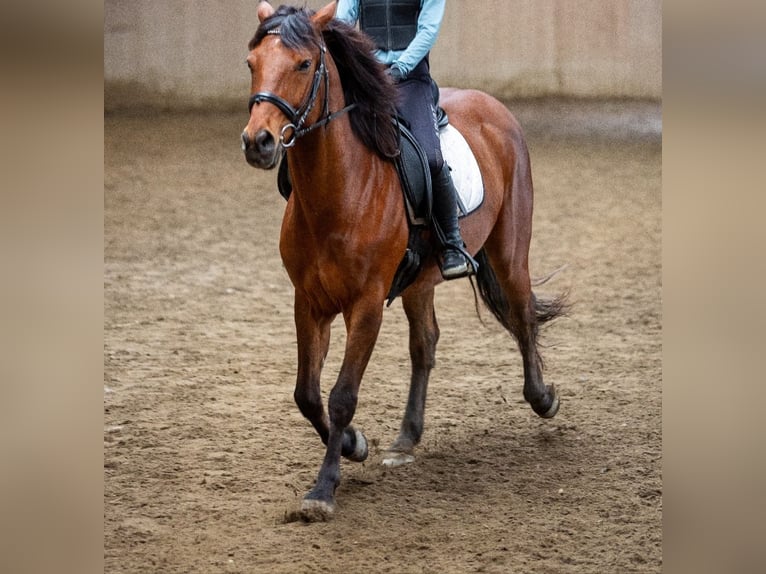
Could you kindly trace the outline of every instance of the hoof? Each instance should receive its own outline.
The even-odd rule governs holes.
[[[414,455],[401,452],[391,451],[384,451],[382,464],[387,467],[396,467],[411,463],[415,460]]]
[[[304,499],[302,502],[300,512],[300,519],[305,522],[324,522],[329,520],[333,517],[335,509],[335,504],[324,501],[313,499]]]
[[[284,523],[304,522],[308,523],[321,522],[325,522],[331,519],[334,514],[334,504],[315,499],[304,499],[301,502],[301,506],[285,512],[284,519]]]
[[[362,462],[366,460],[369,453],[367,440],[361,431],[355,429],[355,449],[353,453],[345,458],[354,462]]]
[[[558,394],[554,391],[553,401],[549,409],[544,413],[539,415],[543,418],[549,419],[554,417],[557,413],[560,405],[559,400]]]

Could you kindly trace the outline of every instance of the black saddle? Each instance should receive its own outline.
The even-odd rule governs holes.
[[[406,125],[401,119],[396,119],[400,136],[399,154],[396,159],[397,168],[402,186],[408,218],[411,225],[428,225],[431,220],[432,202],[432,189],[430,171],[426,155],[417,141]],[[439,106],[437,118],[439,128],[445,127],[448,123],[448,117],[445,111]]]

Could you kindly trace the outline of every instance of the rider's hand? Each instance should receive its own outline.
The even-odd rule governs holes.
[[[393,65],[388,67],[386,71],[389,76],[391,77],[392,81],[396,84],[400,82],[404,79],[404,75],[402,71],[399,67]]]

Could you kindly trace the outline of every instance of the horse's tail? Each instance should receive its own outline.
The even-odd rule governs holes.
[[[483,247],[474,258],[480,264],[476,276],[476,281],[481,298],[487,307],[497,320],[515,337],[519,337],[518,326],[515,322],[507,296],[499,284],[497,278]],[[552,321],[557,318],[567,314],[569,307],[566,293],[551,297],[538,297],[532,292],[537,327]],[[559,269],[542,280],[537,280],[533,284],[538,285],[545,282],[562,269]],[[478,300],[475,300],[477,312],[480,318]]]
[[[561,272],[565,270],[568,266],[568,264],[564,264],[547,275],[539,278],[532,278],[531,283],[532,287],[540,286],[546,283]]]

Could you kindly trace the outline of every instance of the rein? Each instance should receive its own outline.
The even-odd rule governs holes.
[[[329,77],[325,61],[326,48],[324,44],[320,44],[320,62],[315,71],[311,87],[303,103],[296,109],[283,98],[271,92],[261,91],[250,96],[248,110],[251,112],[253,106],[265,102],[273,104],[288,118],[289,122],[280,130],[280,143],[284,149],[293,147],[299,138],[318,128],[326,125],[337,117],[354,109],[358,105],[353,103],[333,113],[329,113]],[[319,120],[310,126],[303,127],[316,102],[322,82],[324,82],[325,89],[322,116]],[[281,33],[278,28],[267,32],[267,34],[279,35]]]

